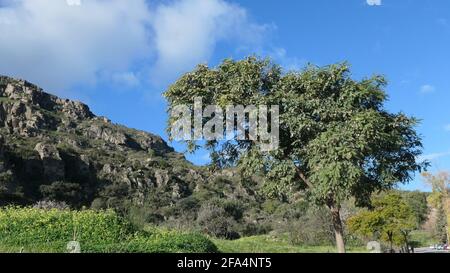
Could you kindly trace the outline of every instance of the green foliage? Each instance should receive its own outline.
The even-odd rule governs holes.
[[[213,241],[217,246],[220,252],[229,253],[336,253],[336,247],[332,244],[316,246],[298,244],[293,244],[286,235],[273,236],[269,235],[260,235],[258,236],[254,236],[242,238],[235,240],[231,240],[213,239]],[[363,253],[368,251],[363,247],[357,246],[347,248],[348,252],[356,252]]]
[[[410,192],[405,192],[401,193],[402,196],[404,200],[412,210],[417,220],[416,228],[420,228],[423,223],[428,219],[429,209],[427,201],[427,194],[419,191],[414,191]]]
[[[247,237],[251,236],[267,234],[271,231],[273,230],[273,226],[267,223],[253,223],[249,222],[251,223],[244,223],[242,228],[240,228],[239,234],[243,237]]]
[[[0,171],[0,206],[3,205],[12,204],[16,204],[20,203],[23,199],[24,194],[23,192],[23,188],[14,184],[14,178],[12,172],[8,170],[4,172]],[[1,167],[1,160],[0,162],[0,169]]]
[[[411,232],[411,240],[412,242],[416,242],[417,247],[428,247],[435,244],[439,243],[432,235],[431,233],[423,230],[416,230]]]
[[[149,224],[157,225],[164,221],[164,217],[161,215],[155,212],[151,207],[145,206],[137,206],[133,205],[127,210],[126,217],[131,223],[137,227],[142,228]]]
[[[198,216],[197,222],[202,231],[210,235],[221,238],[231,239],[235,239],[240,236],[236,230],[236,222],[234,218],[228,214],[224,208],[213,203],[207,203],[201,206]]]
[[[106,253],[213,253],[217,252],[217,247],[209,240],[205,236],[195,233],[188,233],[176,231],[167,231],[154,229],[150,232],[146,232],[135,236],[124,242],[106,245],[92,245],[88,246],[87,252]]]
[[[294,191],[306,186],[312,198],[322,204],[334,203],[338,205],[343,201],[354,196],[359,203],[367,203],[371,193],[377,190],[389,189],[397,182],[405,182],[411,180],[410,171],[420,170],[423,165],[417,163],[416,158],[421,152],[421,141],[414,128],[418,121],[401,114],[392,114],[383,109],[383,104],[387,97],[383,89],[386,84],[384,77],[378,76],[358,81],[352,79],[347,64],[333,65],[321,68],[310,66],[299,72],[282,73],[281,68],[268,61],[251,57],[240,61],[226,60],[215,69],[200,64],[195,70],[183,76],[164,93],[169,102],[169,111],[175,106],[181,104],[192,104],[194,97],[202,97],[204,104],[225,106],[229,104],[254,105],[280,105],[280,147],[278,151],[261,155],[258,142],[240,141],[230,141],[223,143],[211,141],[205,145],[213,151],[212,158],[220,161],[225,158],[246,167],[243,172],[251,175],[264,170],[268,183],[273,182],[266,189],[273,194],[281,194]],[[168,122],[168,132],[178,117],[171,117]],[[188,141],[188,145],[194,149],[198,147],[196,143]],[[221,166],[227,166],[222,162],[214,162]]]
[[[40,185],[40,191],[44,199],[48,200],[63,201],[67,202],[71,204],[76,204],[80,203],[83,197],[82,194],[82,189],[80,184],[58,181],[48,185]]]
[[[23,247],[28,252],[64,252],[67,242],[75,239],[81,243],[83,252],[107,253],[111,252],[128,253],[170,253],[174,252],[185,253],[195,253],[216,252],[218,248],[209,240],[200,234],[156,229],[144,231],[137,231],[125,220],[112,211],[97,211],[89,210],[81,211],[59,210],[44,210],[40,209],[7,207],[0,209],[0,249],[14,249]]]
[[[364,211],[352,217],[348,221],[349,230],[368,238],[381,239],[391,244],[395,244],[399,246],[408,245],[410,238],[410,234],[416,227],[417,220],[416,219],[413,211],[398,193],[389,193],[384,196],[373,199],[373,209],[369,211]]]
[[[334,241],[334,233],[332,224],[330,220],[331,219],[329,211],[326,208],[322,207],[320,208],[310,208],[296,220],[290,222],[287,229],[289,237],[290,242],[295,245],[306,245],[310,246],[319,245],[332,245]]]
[[[450,174],[446,172],[439,172],[438,174],[434,175],[430,173],[423,173],[422,175],[427,183],[432,186],[432,193],[429,195],[427,200],[432,207],[437,210],[435,230],[435,238],[441,242],[448,243],[450,231],[449,220],[450,222],[450,199],[449,195],[450,189]]]
[[[436,221],[434,233],[436,239],[441,243],[446,243],[447,241],[447,217],[444,210],[442,206],[439,206],[437,210]]]
[[[203,147],[211,151],[212,164],[217,168],[238,165],[245,176],[250,177],[257,174],[265,178],[264,194],[285,200],[306,189],[309,198],[319,205],[327,205],[333,212],[334,227],[337,235],[343,235],[342,225],[339,212],[341,204],[353,197],[358,205],[368,205],[373,192],[392,189],[397,183],[406,183],[412,179],[411,173],[418,171],[427,166],[427,162],[415,161],[422,152],[422,141],[414,129],[419,121],[402,113],[389,113],[383,106],[387,98],[384,88],[387,82],[381,75],[361,80],[352,79],[349,68],[346,63],[323,67],[309,66],[302,70],[283,73],[282,68],[268,61],[250,57],[239,61],[225,60],[215,69],[200,64],[194,71],[185,74],[164,93],[169,103],[168,112],[178,105],[193,105],[195,97],[201,97],[204,105],[278,105],[280,109],[279,124],[280,134],[279,147],[276,151],[262,152],[260,140],[244,140],[206,141]],[[167,128],[170,137],[172,126],[177,123],[179,117],[170,115]],[[188,139],[186,143],[191,152],[201,147],[199,143]],[[342,236],[337,236],[340,252],[345,251]],[[203,123],[209,122],[208,118],[204,118]]]
[[[50,210],[45,210],[30,208],[21,208],[7,207],[0,209],[0,235],[1,241],[20,245],[33,243],[66,242],[75,239],[83,243],[96,244],[115,243],[127,238],[132,232],[131,226],[124,221],[113,212],[109,211],[100,212],[90,210],[80,211],[58,210],[54,209]]]

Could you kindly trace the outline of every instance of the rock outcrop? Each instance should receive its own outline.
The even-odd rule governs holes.
[[[115,124],[105,117],[97,117],[91,112],[88,106],[83,103],[59,98],[26,81],[0,76],[0,172],[4,171],[8,164],[13,179],[19,188],[23,188],[23,200],[27,202],[56,197],[63,195],[71,189],[78,188],[83,191],[81,203],[88,204],[98,197],[118,194],[109,192],[108,187],[125,188],[125,195],[133,193],[141,199],[145,198],[145,193],[157,187],[173,192],[168,193],[176,199],[186,195],[182,191],[187,190],[185,181],[179,186],[180,181],[190,180],[184,176],[194,167],[184,159],[183,155],[175,153],[161,137]],[[172,164],[188,167],[174,169]],[[58,194],[47,196],[54,191]]]
[[[195,219],[196,212],[205,200],[218,197],[234,200],[255,200],[253,192],[243,187],[238,172],[228,171],[211,173],[207,168],[194,166],[172,148],[159,136],[112,123],[108,118],[95,116],[86,104],[59,98],[45,92],[40,88],[25,81],[0,76],[0,205],[15,203],[29,205],[39,202],[43,204],[64,202],[73,207],[115,208],[122,212],[134,206],[147,208],[144,215],[156,221],[181,217]]]
[[[55,181],[60,181],[65,179],[65,165],[56,147],[50,144],[38,143],[35,147],[35,151],[37,151],[42,162],[44,175],[47,180],[52,182]]]

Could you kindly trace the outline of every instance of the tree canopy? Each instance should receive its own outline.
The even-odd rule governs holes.
[[[184,75],[170,87],[164,94],[169,103],[169,112],[178,104],[193,104],[194,97],[202,97],[204,103],[223,107],[227,105],[278,105],[280,114],[279,119],[279,146],[276,150],[265,152],[260,149],[261,142],[249,140],[206,141],[204,147],[210,150],[214,165],[218,167],[237,165],[245,175],[261,174],[265,179],[265,192],[273,196],[288,196],[303,190],[313,202],[326,205],[332,210],[337,234],[343,235],[339,212],[341,202],[354,196],[358,205],[368,205],[372,192],[390,189],[398,183],[405,183],[412,179],[411,173],[422,169],[426,165],[416,160],[422,151],[421,140],[415,130],[418,120],[401,113],[390,113],[383,106],[387,98],[384,88],[387,84],[383,76],[375,76],[359,80],[352,79],[349,66],[345,63],[321,67],[310,65],[299,71],[283,72],[282,68],[268,60],[251,57],[239,61],[226,60],[215,69],[201,64],[195,70]],[[203,143],[187,140],[188,147],[193,151]],[[168,123],[168,131],[177,119],[172,116]],[[341,242],[338,248],[343,251],[343,239],[336,239]],[[205,124],[210,117],[204,117]]]
[[[376,198],[373,202],[373,209],[371,210],[364,211],[352,217],[348,221],[348,228],[353,232],[369,238],[381,239],[390,243],[390,247],[392,252],[392,245],[395,244],[401,246],[405,244],[408,248],[409,238],[409,233],[416,228],[417,219],[412,209],[399,194],[391,193],[384,196]]]

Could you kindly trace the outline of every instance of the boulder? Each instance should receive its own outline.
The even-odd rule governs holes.
[[[379,242],[375,241],[371,241],[367,243],[367,250],[371,252],[369,253],[379,253],[383,252],[381,250],[381,246]]]
[[[158,187],[162,187],[167,185],[169,181],[170,180],[169,175],[167,170],[156,170],[155,172],[156,186]]]

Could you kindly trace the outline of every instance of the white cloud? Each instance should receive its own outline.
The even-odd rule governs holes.
[[[80,6],[81,4],[81,0],[66,0],[66,2],[68,5],[75,6]]]
[[[366,0],[367,4],[371,6],[378,6],[382,5],[382,0]]]
[[[435,92],[436,88],[433,85],[427,84],[420,86],[420,93],[425,94],[427,94]]]
[[[111,78],[114,84],[119,86],[132,87],[138,86],[141,83],[139,77],[136,73],[132,72],[117,72],[119,73],[114,73]]]
[[[106,71],[119,71],[128,69],[132,62],[149,56],[151,51],[149,39],[145,24],[151,18],[145,0],[125,1],[121,0],[99,1],[101,0],[83,1],[82,5],[69,5],[63,0],[20,0],[13,4],[0,9],[0,61],[0,73],[23,77],[52,89],[64,88],[78,82],[95,82],[97,74]]]
[[[184,0],[168,5],[161,5],[156,10],[153,22],[155,33],[155,45],[158,58],[154,71],[155,78],[166,80],[172,76],[174,72],[179,73],[191,69],[195,64],[207,61],[211,56],[218,42],[225,40],[236,40],[240,43],[258,43],[267,26],[254,24],[249,21],[246,10],[239,6],[220,0]]]
[[[151,5],[144,0],[123,1],[118,0],[0,0],[0,73],[25,78],[53,91],[67,88],[80,83],[94,83],[98,80],[109,80],[134,85],[140,82],[138,75],[148,75],[151,69],[153,80],[172,79],[200,62],[205,62],[210,58],[219,42],[224,41],[234,41],[237,46],[253,42],[258,43],[266,30],[265,26],[252,23],[247,14],[245,9],[235,4],[231,4],[223,0],[177,0],[165,4]],[[148,72],[140,73],[140,69]]]

